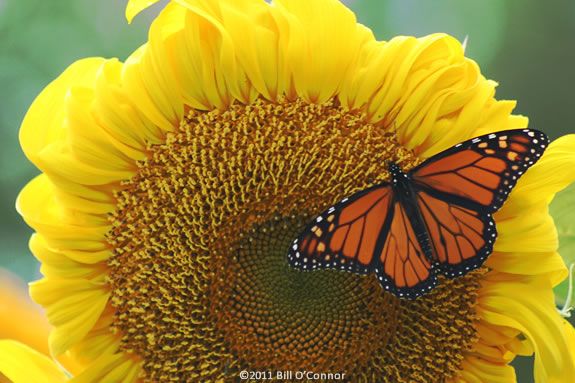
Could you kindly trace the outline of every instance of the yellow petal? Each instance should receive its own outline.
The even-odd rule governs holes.
[[[245,103],[252,99],[254,95],[253,88],[247,79],[245,71],[238,65],[238,49],[234,46],[233,39],[226,26],[218,15],[210,8],[198,2],[185,1],[186,8],[190,10],[186,13],[184,30],[173,43],[188,55],[183,55],[176,68],[184,85],[183,90],[184,99],[189,100],[190,105],[198,104],[202,106],[208,105],[209,109],[226,107],[236,98]],[[216,2],[210,4],[216,7]],[[278,77],[282,78],[281,72]]]
[[[551,284],[554,286],[563,280],[567,275],[567,270],[564,262],[559,254],[555,251],[545,252],[529,251],[513,251],[512,248],[509,252],[500,252],[496,251],[490,255],[486,262],[486,266],[498,271],[513,274],[534,275],[547,274],[550,276]]]
[[[271,100],[284,93],[292,97],[297,95],[312,102],[322,102],[333,96],[353,70],[361,45],[374,37],[365,27],[356,24],[355,15],[337,0],[323,0],[275,2],[272,6],[260,0],[227,0],[217,1],[182,0],[175,3],[189,10],[184,18],[185,28],[181,33],[162,33],[162,28],[152,28],[150,47],[160,46],[152,40],[162,40],[163,44],[182,54],[172,60],[177,62],[173,67],[178,71],[184,97],[190,105],[203,107],[229,105],[231,96],[243,102],[250,102],[258,93]],[[179,19],[176,10],[167,6],[156,24],[177,24]],[[324,44],[326,36],[339,44]],[[322,18],[312,17],[315,11],[327,16]],[[166,54],[154,54],[156,61]]]
[[[96,217],[83,216],[76,212],[67,211],[59,203],[53,186],[45,175],[40,175],[28,184],[19,195],[17,202],[17,209],[29,225],[41,234],[49,246],[64,251],[82,251],[90,253],[87,262],[95,263],[103,260],[100,256],[108,258],[108,250],[105,239],[105,235],[108,230],[108,223]]]
[[[557,139],[551,143],[539,161],[533,166],[519,179],[518,183],[510,195],[509,199],[498,213],[501,217],[512,216],[541,202],[549,203],[556,193],[575,181],[575,135],[567,135]]]
[[[511,339],[515,337],[521,333],[516,330],[492,325],[480,320],[476,325],[476,330],[481,340],[484,344],[494,346],[498,346],[507,343]]]
[[[494,245],[494,250],[498,252],[555,252],[558,246],[558,240],[556,231],[553,220],[547,212],[547,208],[545,204],[537,204],[535,208],[524,211],[511,219],[503,220],[499,220],[497,214],[495,217],[497,224],[498,237]]]
[[[129,56],[124,65],[122,74],[124,86],[132,104],[138,106],[140,113],[165,132],[173,131],[178,125],[183,114],[183,102],[170,103],[169,99],[174,96],[178,96],[177,87],[173,93],[169,93],[169,84],[162,80],[162,76],[152,75],[160,69],[155,69],[149,66],[154,65],[154,58],[150,47],[147,43]],[[171,70],[167,66],[164,70]]]
[[[110,355],[114,354],[119,350],[119,335],[112,335],[109,327],[111,324],[109,323],[106,328],[99,329],[91,331],[79,344],[73,347],[73,353],[75,357],[81,361],[85,361],[88,366],[91,362],[97,359],[102,355]]]
[[[91,262],[79,262],[71,257],[61,252],[50,248],[43,237],[35,233],[30,239],[29,246],[33,254],[41,263],[41,270],[42,274],[48,277],[68,278],[75,279],[81,278],[84,279],[96,279],[102,276],[108,272],[105,262]]]
[[[161,142],[163,136],[161,130],[139,112],[137,107],[131,103],[123,88],[122,73],[124,64],[116,60],[110,60],[101,68],[101,72],[96,81],[94,89],[95,94],[94,101],[91,107],[93,117],[112,139],[111,142],[126,155],[135,160],[142,160],[146,157],[144,153],[148,144],[156,144]]]
[[[367,107],[368,118],[372,121],[379,122],[396,131],[401,144],[415,151],[418,156],[427,157],[473,136],[487,125],[491,131],[525,126],[527,120],[510,115],[515,103],[494,100],[496,82],[484,79],[476,63],[465,57],[460,43],[452,37],[444,34],[433,34],[420,38],[398,36],[387,42],[368,42],[363,45],[354,72],[343,86],[339,96],[343,105],[353,108]]]
[[[500,383],[515,383],[516,381],[515,371],[513,367],[502,363],[495,363],[475,357],[469,356],[462,361],[461,368],[465,371],[467,378],[471,375],[475,376],[479,382]]]
[[[136,170],[135,160],[142,159],[143,154],[121,142],[100,124],[100,120],[92,111],[95,95],[95,88],[98,78],[104,77],[105,67],[121,65],[116,60],[86,59],[72,64],[61,76],[52,83],[39,95],[30,108],[23,122],[20,137],[23,148],[28,157],[42,170],[49,175],[85,185],[106,185],[119,180],[129,178]],[[82,177],[74,176],[74,171],[69,171],[70,168],[86,174]]]
[[[56,176],[65,180],[79,184],[94,186],[105,185],[113,183],[117,183],[123,180],[130,179],[134,173],[133,169],[125,168],[107,168],[100,163],[96,164],[95,160],[91,164],[78,161],[72,152],[66,141],[59,141],[51,144],[45,147],[38,155],[36,161],[36,165],[49,176]]]
[[[136,169],[135,162],[123,152],[127,148],[119,142],[104,129],[96,120],[92,112],[92,108],[95,98],[94,88],[87,88],[75,87],[69,91],[65,100],[66,119],[65,123],[68,133],[66,143],[70,150],[69,155],[76,161],[85,163],[103,169],[114,171],[126,171],[134,173]]]
[[[73,383],[87,383],[110,382],[118,382],[129,383],[136,382],[141,369],[141,364],[119,353],[120,354],[106,355],[102,355],[96,360],[81,374],[73,378],[70,382]]]
[[[38,155],[47,145],[62,138],[65,133],[63,124],[65,115],[63,100],[70,89],[75,85],[83,86],[93,84],[96,74],[105,61],[101,58],[87,58],[76,62],[68,67],[59,77],[47,86],[33,102],[25,116],[19,134],[22,147],[26,155],[32,162],[36,163]]]
[[[276,99],[279,94],[284,92],[287,86],[288,80],[286,74],[284,52],[279,48],[282,37],[281,27],[286,27],[287,22],[279,10],[271,7],[261,1],[243,0],[229,2],[223,1],[219,3],[220,7],[221,20],[224,24],[227,36],[233,41],[233,46],[238,47],[235,51],[238,62],[249,81],[250,86],[258,92],[251,95],[249,87],[238,85],[241,93],[236,95],[246,103],[258,93],[268,99]],[[238,78],[235,82],[242,79]]]
[[[289,30],[280,33],[287,37],[282,48],[285,52],[285,59],[288,67],[293,77],[293,86],[300,97],[313,102],[323,102],[334,95],[343,85],[348,75],[355,70],[356,59],[363,45],[374,39],[370,31],[357,24],[354,14],[337,0],[278,0],[273,3],[275,7],[282,11],[289,22]],[[336,42],[338,43],[326,43],[326,41]]]
[[[138,106],[143,114],[166,132],[172,130],[181,120],[183,102],[195,108],[202,109],[225,108],[235,99],[245,102],[255,99],[257,93],[246,78],[248,68],[242,69],[238,61],[246,57],[242,52],[250,52],[250,46],[244,49],[236,47],[231,31],[244,17],[242,13],[248,12],[258,4],[259,8],[266,10],[271,8],[263,2],[246,0],[237,5],[233,2],[190,1],[169,4],[150,28],[150,41],[127,60],[123,73],[124,86],[132,98],[133,104]],[[253,30],[256,23],[254,17],[250,18],[249,30]],[[181,52],[175,56],[169,52]],[[241,12],[237,12],[238,6],[242,7]],[[246,30],[241,30],[242,35],[246,35]],[[266,71],[275,71],[272,67]],[[257,83],[257,77],[251,79]],[[273,52],[265,52],[268,56]]]
[[[57,365],[54,361],[44,355],[21,343],[10,340],[0,340],[0,374],[5,376],[14,383],[29,383],[33,382],[52,383],[63,382],[67,381],[67,376]]]
[[[550,284],[544,280],[521,277],[512,278],[506,277],[512,279],[507,281],[502,280],[492,281],[486,279],[480,292],[479,302],[477,310],[479,316],[487,322],[500,326],[510,327],[521,331],[532,344],[535,352],[535,364],[534,375],[537,383],[543,383],[555,380],[564,382],[573,381],[575,377],[575,351],[568,331],[573,331],[558,314],[554,304],[554,298]]]
[[[106,307],[109,296],[103,280],[97,281],[81,279],[68,279],[47,278],[30,284],[30,294],[35,301],[45,307],[49,321],[55,327],[50,336],[50,348],[53,354],[57,356],[65,352],[73,345],[84,339],[97,322]]]

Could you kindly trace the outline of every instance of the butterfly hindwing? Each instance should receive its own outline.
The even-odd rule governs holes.
[[[288,254],[288,260],[291,266],[303,270],[309,270],[327,268],[334,268],[364,274],[372,270],[373,266],[373,258],[377,241],[387,229],[392,192],[391,187],[385,183],[357,193],[343,200],[326,210],[307,226],[302,233],[293,243]]]
[[[417,195],[417,204],[427,230],[428,235],[434,250],[434,257],[439,270],[450,277],[457,277],[481,266],[487,257],[492,251],[496,235],[495,224],[491,215],[483,211],[470,209],[456,204],[452,204],[442,199],[443,194],[435,195],[431,192],[419,191]]]
[[[400,297],[414,298],[430,290],[438,283],[433,268],[433,264],[427,257],[418,239],[417,234],[405,209],[401,202],[395,201],[393,207],[392,218],[389,229],[378,256],[379,261],[375,268],[376,275],[384,290],[389,291]]]
[[[487,212],[492,213],[498,210],[502,205],[522,174],[541,157],[549,141],[545,134],[536,130],[523,129],[497,132],[468,140],[430,158],[409,172],[411,179],[420,187],[443,193],[449,197],[443,198],[449,202],[458,203],[464,205],[477,205],[478,209],[483,209]]]

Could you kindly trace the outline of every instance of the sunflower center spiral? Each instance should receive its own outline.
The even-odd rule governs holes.
[[[398,301],[388,294],[382,294],[381,288],[375,279],[331,270],[315,273],[305,273],[290,268],[286,261],[286,251],[305,219],[277,217],[254,228],[246,241],[240,242],[237,250],[225,267],[227,287],[218,287],[227,294],[216,301],[213,308],[220,314],[218,325],[234,347],[234,352],[251,367],[261,369],[297,371],[303,369],[314,371],[339,372],[350,371],[366,361],[379,346],[387,343],[397,324]]]
[[[386,163],[391,160],[408,170],[419,161],[396,141],[395,135],[381,126],[370,124],[360,110],[346,110],[333,100],[320,105],[286,99],[271,102],[259,99],[248,105],[234,104],[227,111],[190,112],[177,131],[167,136],[164,144],[151,146],[146,160],[140,163],[138,172],[117,194],[117,209],[111,217],[112,227],[107,240],[115,253],[109,262],[109,281],[115,313],[112,327],[121,337],[121,348],[142,358],[144,381],[233,381],[241,370],[310,370],[318,372],[344,373],[351,381],[440,382],[456,373],[463,354],[475,340],[475,304],[482,270],[454,280],[445,280],[430,294],[415,301],[404,301],[383,292],[374,277],[329,270],[302,272],[288,268],[287,248],[310,218],[343,197],[387,178]]]

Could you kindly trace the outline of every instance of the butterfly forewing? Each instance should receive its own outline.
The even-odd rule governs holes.
[[[504,131],[482,136],[463,142],[429,159],[411,171],[410,175],[416,185],[420,187],[443,193],[450,202],[482,208],[491,213],[500,208],[521,175],[540,158],[548,144],[548,138],[541,132],[534,130],[524,129]]]
[[[318,216],[302,233],[294,242],[288,254],[289,264],[301,270],[309,270],[325,268],[336,268],[361,273],[366,273],[372,270],[373,259],[378,239],[381,238],[386,229],[389,208],[391,201],[392,191],[388,184],[381,184],[375,187],[359,192],[331,207]]]

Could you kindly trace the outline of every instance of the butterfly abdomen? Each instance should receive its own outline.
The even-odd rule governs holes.
[[[416,236],[419,243],[427,259],[431,262],[433,262],[433,250],[429,236],[426,231],[422,228],[420,232],[418,229],[414,229],[416,230]]]

